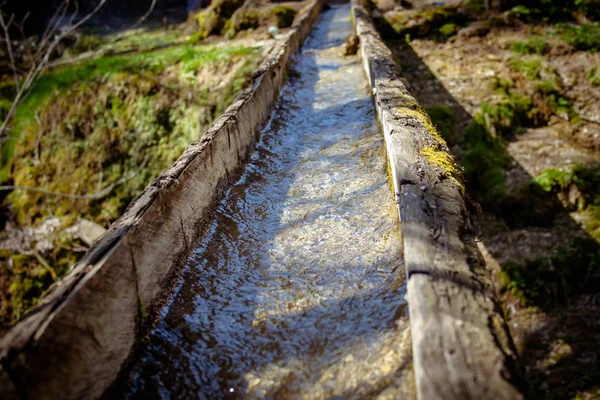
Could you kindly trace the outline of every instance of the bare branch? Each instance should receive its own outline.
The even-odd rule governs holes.
[[[86,22],[94,15],[99,11],[106,2],[106,0],[101,0],[93,11],[89,13],[83,18],[75,24],[70,27],[69,31],[72,31],[78,28]]]
[[[10,38],[9,29],[15,15],[12,15],[7,23],[5,23],[4,17],[2,12],[0,12],[0,23],[4,32],[4,37],[11,66],[13,72],[13,76],[17,90],[18,92],[20,89],[19,80],[16,66],[12,50],[12,46]]]
[[[48,195],[80,200],[96,200],[104,197],[110,193],[116,187],[132,179],[140,173],[147,163],[149,157],[146,157],[145,159],[138,169],[130,174],[121,178],[112,184],[97,192],[92,194],[78,195],[65,193],[55,192],[33,187],[17,185],[6,185],[0,186],[0,191],[20,190],[40,193]]]
[[[149,8],[145,14],[131,27],[128,29],[133,29],[135,28],[145,21],[150,15],[153,12],[157,2],[157,0],[152,0],[152,2]]]
[[[56,281],[58,278],[58,276],[54,269],[50,266],[46,260],[40,255],[38,251],[34,250],[33,254],[41,265],[49,272],[51,276],[53,281]]]

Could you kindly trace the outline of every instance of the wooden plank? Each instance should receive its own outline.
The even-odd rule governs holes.
[[[202,140],[189,146],[171,168],[151,183],[73,269],[50,289],[39,306],[0,339],[0,394],[2,398],[99,398],[115,380],[138,341],[150,327],[190,246],[203,232],[204,223],[227,186],[231,177],[243,167],[256,139],[256,131],[266,119],[279,91],[283,85],[290,58],[299,48],[307,36],[321,9],[321,0],[312,0],[299,13],[290,31],[279,41],[253,76],[253,87],[240,93],[228,109],[203,136]]]
[[[385,137],[389,163],[399,209],[408,282],[407,286],[416,386],[419,399],[522,399],[523,383],[518,358],[502,313],[494,294],[492,283],[476,244],[465,203],[462,176],[445,143],[402,80],[390,50],[383,43],[362,0],[352,0],[352,9],[356,31],[360,41],[362,62],[371,86],[378,117]]]

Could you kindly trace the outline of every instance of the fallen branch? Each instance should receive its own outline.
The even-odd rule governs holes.
[[[17,185],[4,185],[0,186],[0,191],[5,191],[20,190],[45,194],[48,195],[80,200],[96,200],[104,197],[110,193],[116,187],[132,179],[141,172],[147,163],[149,157],[146,157],[140,167],[135,171],[127,176],[121,178],[112,184],[97,192],[92,194],[80,195],[71,194],[51,191],[34,187]]]

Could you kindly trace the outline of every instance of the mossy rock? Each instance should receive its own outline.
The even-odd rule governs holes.
[[[220,16],[225,19],[229,19],[235,12],[238,9],[244,4],[244,0],[214,0],[208,8],[216,12]]]
[[[397,36],[403,37],[408,34],[412,37],[437,36],[450,36],[472,19],[465,14],[455,5],[449,6],[442,6],[424,10],[416,11],[403,11],[401,12],[393,11],[385,13],[382,19],[378,19],[375,21],[384,36],[390,38]]]
[[[210,8],[200,12],[196,16],[196,20],[198,27],[198,32],[192,37],[199,40],[204,39],[213,34],[219,34],[224,26],[226,20],[216,12]]]
[[[276,19],[277,26],[280,28],[284,28],[289,27],[292,25],[297,12],[294,8],[288,6],[280,5],[275,7],[272,11]]]
[[[260,26],[276,25],[279,28],[286,28],[292,25],[297,12],[295,8],[284,5],[274,5],[276,6],[258,7],[243,7],[237,10],[233,15],[231,19],[231,27],[237,32],[249,29],[254,29]]]

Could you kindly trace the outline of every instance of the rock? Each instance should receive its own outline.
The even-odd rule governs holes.
[[[274,39],[278,39],[279,37],[279,28],[276,26],[272,25],[268,27],[268,32]]]
[[[491,28],[490,24],[486,21],[476,21],[468,26],[459,30],[458,35],[460,37],[481,37],[486,35],[490,32]]]
[[[98,224],[92,221],[84,219],[80,219],[76,224],[77,228],[77,235],[86,245],[90,246],[99,238],[106,232],[106,229]]]
[[[359,39],[357,35],[353,34],[348,37],[348,38],[345,43],[344,48],[344,56],[355,55],[357,52],[359,45]]]

